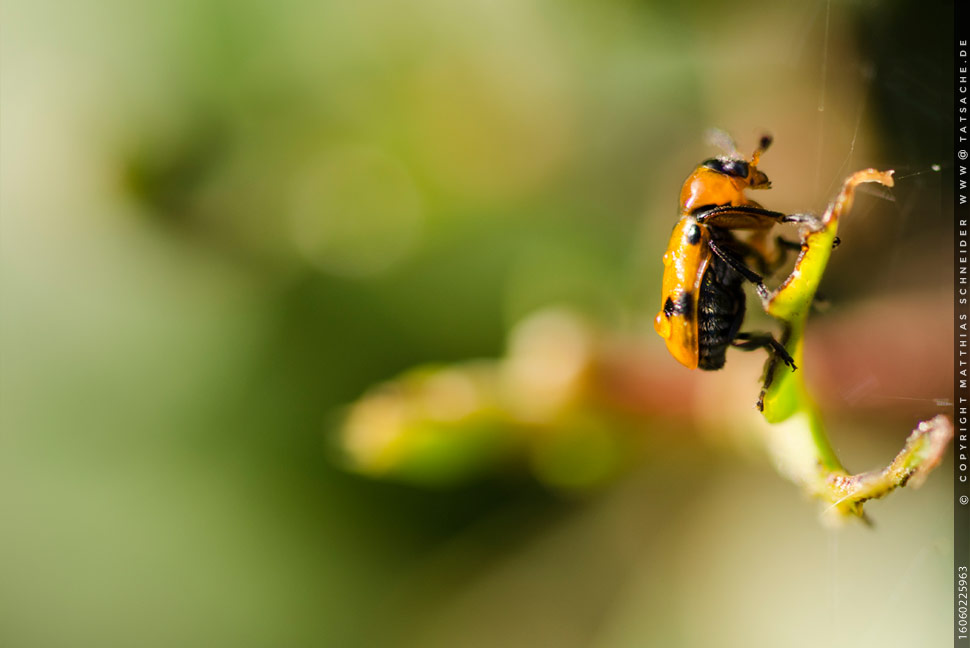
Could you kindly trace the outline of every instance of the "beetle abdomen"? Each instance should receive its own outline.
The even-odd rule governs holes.
[[[700,286],[697,312],[698,330],[698,347],[699,355],[698,368],[706,370],[716,370],[724,367],[727,348],[736,337],[744,319],[745,297],[742,286],[742,277],[715,255],[711,259]]]

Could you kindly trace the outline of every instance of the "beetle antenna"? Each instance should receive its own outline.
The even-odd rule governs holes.
[[[742,157],[737,148],[735,141],[727,132],[717,128],[710,128],[706,134],[706,139],[707,143],[718,148],[725,153],[734,158],[740,158]]]
[[[773,137],[769,134],[763,134],[759,141],[759,145],[752,154],[751,163],[754,167],[758,165],[761,155],[769,148],[773,141]]]

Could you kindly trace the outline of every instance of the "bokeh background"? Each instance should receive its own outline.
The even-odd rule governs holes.
[[[0,12],[0,643],[7,646],[596,646],[935,646],[949,643],[951,542],[949,457],[923,488],[867,505],[876,525],[826,529],[812,504],[775,472],[759,441],[755,400],[763,355],[731,352],[726,371],[698,376],[673,362],[652,330],[665,248],[681,182],[698,162],[719,152],[704,141],[711,126],[731,132],[746,153],[767,130],[776,138],[762,165],[775,187],[758,199],[775,210],[820,212],[847,172],[868,166],[897,169],[897,189],[860,197],[822,287],[833,306],[810,324],[806,367],[843,460],[855,471],[885,466],[918,420],[951,409],[950,223],[945,203],[950,11],[941,4],[894,1],[730,2],[364,0],[360,2],[177,0],[162,2],[9,0]]]

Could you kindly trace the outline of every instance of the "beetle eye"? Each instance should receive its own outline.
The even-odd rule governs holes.
[[[736,177],[747,178],[749,171],[749,167],[748,163],[742,160],[738,160],[718,158],[713,158],[702,163],[702,166],[724,174]]]
[[[747,177],[749,169],[747,162],[732,160],[726,162],[724,165],[724,170],[727,174],[738,177]]]

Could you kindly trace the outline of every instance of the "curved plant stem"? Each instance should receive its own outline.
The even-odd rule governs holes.
[[[786,324],[782,342],[800,370],[791,372],[772,356],[767,363],[759,406],[771,429],[769,444],[780,469],[812,495],[830,503],[826,510],[837,518],[852,515],[863,517],[863,501],[884,496],[897,487],[921,484],[929,471],[938,464],[952,435],[952,423],[943,415],[922,423],[912,432],[903,449],[888,467],[880,471],[851,475],[845,470],[828,440],[820,414],[805,385],[803,344],[806,321],[815,295],[835,243],[840,217],[851,209],[856,187],[864,183],[878,183],[888,187],[893,187],[892,171],[866,169],[855,173],[846,179],[840,192],[828,207],[818,229],[803,232],[801,252],[792,273],[767,302],[766,311]]]

